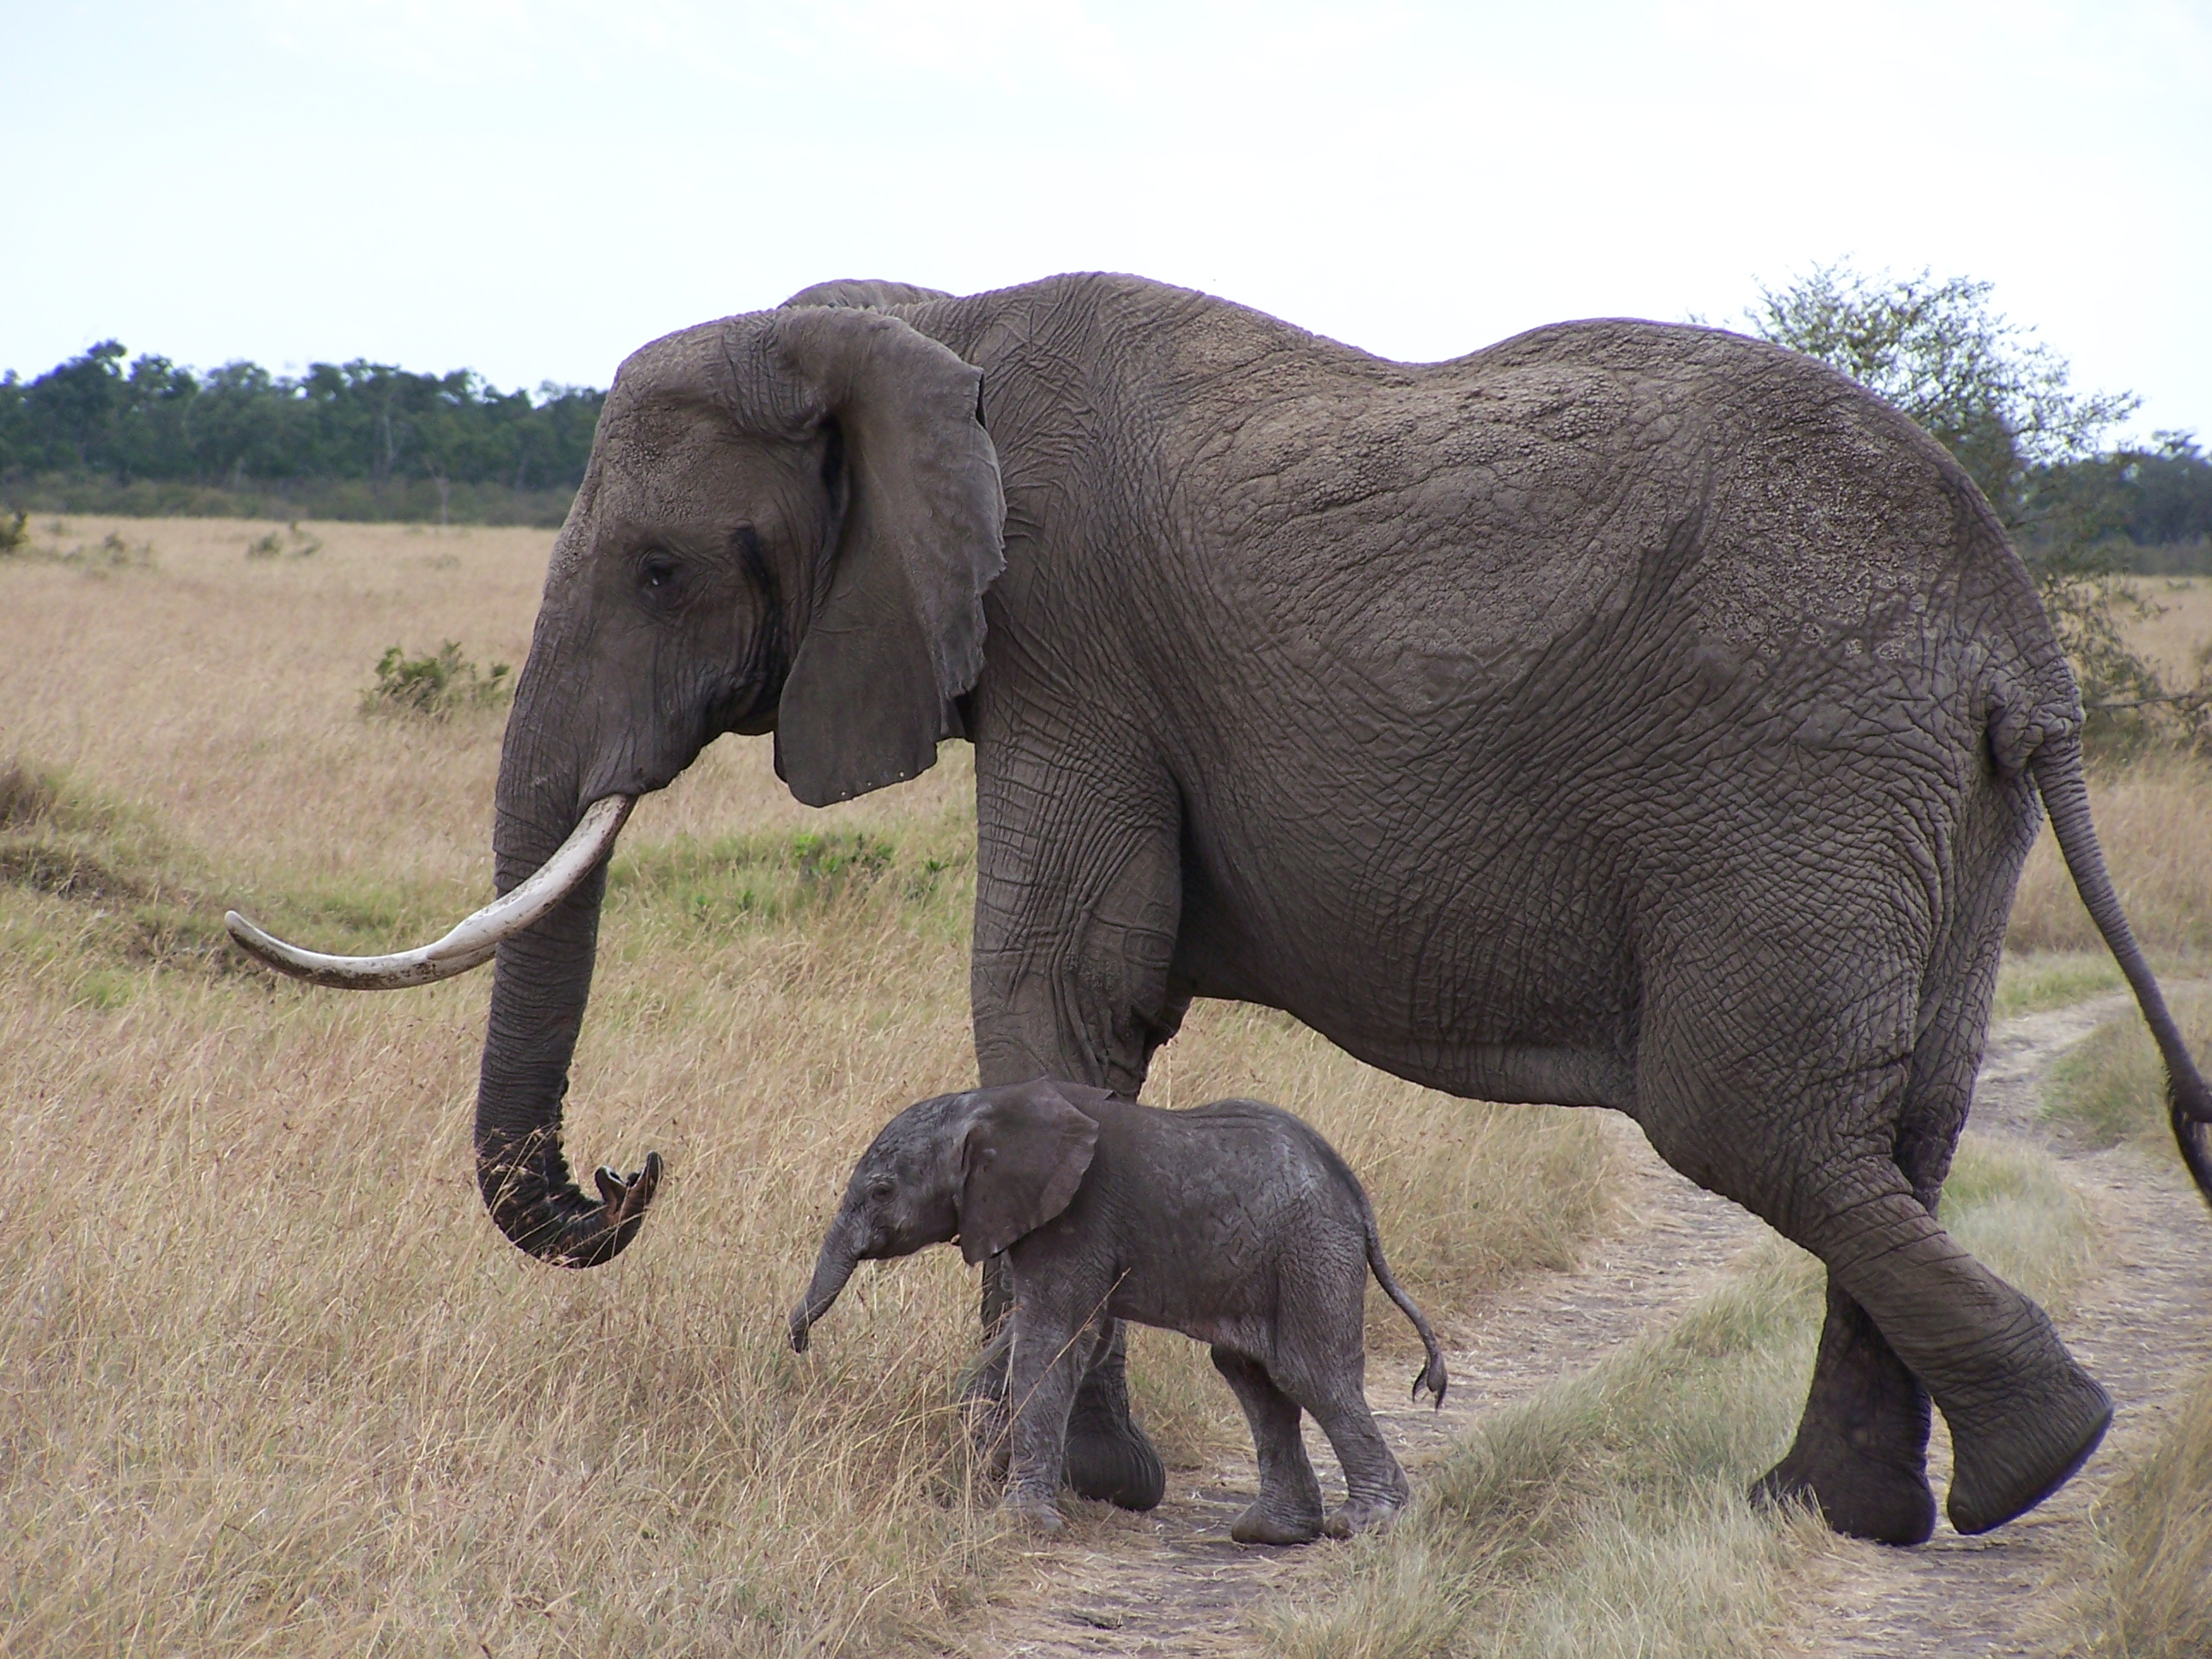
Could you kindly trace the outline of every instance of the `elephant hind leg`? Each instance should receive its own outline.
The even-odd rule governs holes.
[[[1803,1240],[1825,1256],[1844,1291],[1867,1310],[1893,1352],[1931,1392],[1951,1431],[1955,1460],[1947,1507],[1952,1523],[1961,1533],[1984,1532],[2034,1507],[2072,1475],[2100,1443],[2112,1415],[2110,1396],[2069,1355],[2043,1310],[1972,1258],[1948,1235],[1889,1164],[1895,1188],[1832,1218]]]
[[[1790,1449],[1750,1490],[1754,1504],[1811,1502],[1833,1530],[1892,1546],[1917,1545],[1932,1534],[1936,1508],[1924,1466],[1931,1420],[1929,1395],[1868,1314],[1831,1273],[1826,1289],[1826,1308],[1805,1409]],[[1933,1020],[1916,1043],[1899,1109],[1893,1158],[1916,1197],[1932,1215],[1970,1104],[1997,962],[2000,932],[1990,927],[1966,971],[1952,974]]]
[[[1832,1005],[1826,1042],[1806,1051],[1777,1051],[1770,1033],[1785,1029],[1779,1010],[1747,1007],[1753,1018],[1705,1022],[1672,1052],[1686,1062],[1651,1071],[1638,1108],[1655,1145],[1677,1168],[1751,1210],[1826,1263],[1832,1291],[1814,1383],[1796,1443],[1753,1495],[1810,1498],[1838,1531],[1887,1542],[1917,1542],[1933,1525],[1924,1474],[1925,1389],[1949,1423],[1956,1456],[1948,1510],[1960,1531],[1984,1531],[2033,1507],[2070,1476],[2101,1438],[2112,1410],[2106,1395],[2069,1356],[2042,1310],[1963,1250],[1932,1214],[1979,1045],[1979,1002],[1959,1053],[1948,1105],[1905,1002],[1884,1018]]]
[[[1931,1419],[1929,1396],[1863,1308],[1831,1278],[1811,1388],[1795,1439],[1786,1455],[1753,1486],[1749,1496],[1760,1507],[1803,1501],[1814,1506],[1830,1528],[1839,1534],[1894,1546],[1923,1543],[1933,1532],[1936,1506],[1924,1469]]]
[[[1291,1545],[1310,1542],[1322,1534],[1323,1513],[1321,1489],[1303,1443],[1299,1406],[1280,1389],[1261,1363],[1217,1345],[1211,1349],[1212,1361],[1236,1395],[1248,1420],[1254,1438],[1260,1481],[1259,1495],[1231,1526],[1231,1536],[1237,1542]]]

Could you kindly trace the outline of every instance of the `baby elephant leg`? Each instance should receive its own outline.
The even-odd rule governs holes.
[[[1260,1459],[1260,1495],[1229,1529],[1229,1535],[1241,1544],[1308,1544],[1322,1535],[1321,1482],[1314,1479],[1313,1464],[1307,1460],[1305,1438],[1298,1432],[1298,1406],[1268,1377],[1266,1366],[1225,1348],[1213,1349],[1213,1368],[1237,1394],[1237,1403],[1244,1408],[1244,1420],[1252,1425],[1252,1448]]]
[[[1029,1528],[1057,1532],[1063,1523],[1055,1501],[1062,1482],[1068,1421],[1075,1389],[1099,1336],[1096,1328],[1042,1295],[1021,1306],[1016,1316],[1010,1363],[1008,1403],[1012,1415],[1010,1479],[1002,1505]]]
[[[1373,1526],[1388,1524],[1409,1499],[1410,1488],[1400,1465],[1382,1436],[1357,1379],[1333,1379],[1303,1399],[1328,1437],[1343,1470],[1347,1489],[1346,1504],[1328,1516],[1324,1528],[1330,1537],[1344,1538]]]

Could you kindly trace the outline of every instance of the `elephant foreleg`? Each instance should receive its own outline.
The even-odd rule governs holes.
[[[1049,1076],[1137,1095],[1152,1050],[1172,1033],[1180,1010],[1167,990],[1181,902],[1177,821],[1170,788],[1137,802],[1096,789],[1071,797],[1062,793],[1066,779],[1085,775],[1080,757],[1046,767],[979,748],[979,873],[972,984],[979,1073],[986,1086]],[[1065,1468],[1077,1493],[1139,1510],[1156,1506],[1165,1492],[1164,1469],[1153,1446],[1129,1416],[1125,1340],[1117,1325],[1078,1384],[1069,1424]],[[987,1336],[1003,1316],[1012,1293],[1000,1264],[986,1263],[982,1313]],[[1004,1361],[978,1367],[974,1392],[985,1399],[1004,1393]],[[1048,818],[1049,834],[1017,816]],[[1032,813],[1016,815],[1008,802],[1029,804]]]

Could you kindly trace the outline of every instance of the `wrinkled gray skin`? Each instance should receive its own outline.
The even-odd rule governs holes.
[[[1273,1005],[1398,1076],[1471,1097],[1608,1107],[1632,1115],[1674,1168],[1753,1210],[1827,1265],[1828,1311],[1798,1438],[1758,1493],[1809,1498],[1843,1532],[1908,1543],[1933,1526],[1924,1458],[1931,1395],[1954,1431],[1953,1521],[1978,1532],[2040,1502],[2097,1444],[2111,1407],[2033,1304],[1966,1254],[1935,1214],[1977,1069],[2014,878],[2047,803],[2077,884],[2135,988],[2167,1061],[2183,1148],[2203,1185],[2208,1096],[2112,895],[2081,788],[2079,698],[2028,577],[1975,488],[1936,443],[1874,397],[1808,359],[1718,331],[1620,320],[1549,326],[1441,365],[1386,362],[1211,297],[1121,276],[1074,276],[957,300],[867,285],[670,335],[622,366],[550,574],[505,742],[495,846],[502,891],[550,853],[596,798],[664,787],[720,732],[775,732],[778,767],[799,799],[823,805],[915,775],[954,732],[974,742],[979,832],[972,1006],[983,1084],[1060,1076],[1133,1096],[1194,994]],[[558,1141],[568,1066],[588,996],[601,885],[596,878],[499,954],[477,1124],[485,1195],[522,1247],[574,1266],[605,1260],[634,1236],[648,1192],[607,1176],[595,1201],[575,1190]],[[1067,1464],[1078,1490],[1141,1506],[1159,1496],[1159,1462],[1126,1419],[1118,1332],[1077,1400]]]
[[[1260,1494],[1231,1529],[1240,1543],[1297,1544],[1387,1522],[1407,1499],[1406,1478],[1377,1429],[1364,1397],[1364,1295],[1370,1270],[1414,1325],[1428,1352],[1413,1388],[1442,1401],[1449,1381],[1433,1330],[1389,1273],[1364,1188],[1312,1127],[1271,1105],[1237,1098],[1173,1114],[1122,1101],[1104,1091],[1044,1080],[924,1100],[894,1118],[859,1160],[789,1329],[800,1352],[860,1260],[896,1258],[957,1237],[971,1264],[1003,1254],[1011,1288],[1011,1475],[1005,1504],[1033,1527],[1056,1530],[1066,1431],[1079,1381],[1111,1352],[1117,1321],[1166,1327],[1205,1342],[1248,1418],[1260,1466]],[[1328,1517],[1299,1429],[1302,1408],[1323,1428],[1346,1473],[1346,1503]]]

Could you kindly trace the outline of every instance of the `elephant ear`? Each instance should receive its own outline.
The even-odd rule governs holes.
[[[940,738],[958,730],[951,702],[972,686],[981,666],[983,592],[1003,568],[1004,502],[995,451],[980,421],[981,372],[897,318],[863,308],[809,307],[774,313],[769,351],[813,391],[842,437],[848,494],[826,590],[816,595],[781,695],[776,728],[776,769],[799,800],[819,807],[913,777],[933,764]]]
[[[1099,1127],[1097,1121],[1075,1107],[1060,1085],[1042,1080],[1011,1088],[979,1091],[980,1106],[963,1139],[958,1216],[963,1256],[972,1264],[999,1252],[1062,1212],[1073,1200],[1091,1162]]]

